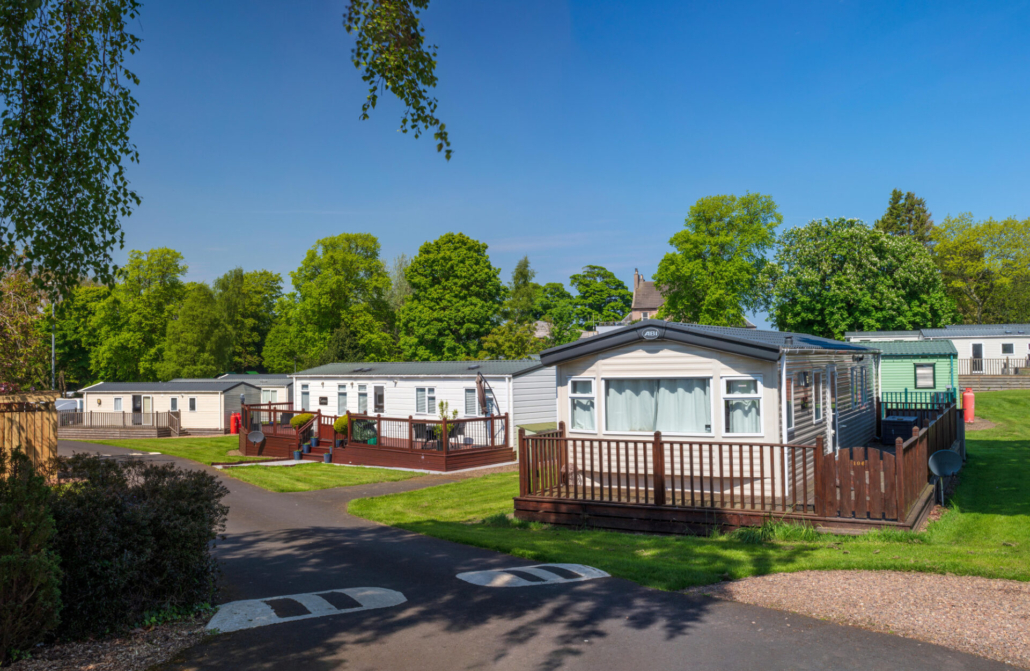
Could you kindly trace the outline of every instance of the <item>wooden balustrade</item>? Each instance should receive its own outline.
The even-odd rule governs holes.
[[[515,510],[529,519],[571,521],[593,509],[615,528],[635,529],[612,504],[739,514],[733,523],[760,523],[768,513],[799,519],[811,517],[863,523],[906,522],[916,503],[925,502],[929,483],[928,458],[936,450],[949,449],[961,436],[958,410],[954,403],[929,410],[922,427],[916,427],[910,440],[898,440],[893,450],[874,447],[854,447],[826,453],[821,436],[814,445],[701,441],[664,438],[658,431],[646,439],[594,439],[567,437],[562,426],[556,434],[528,436],[519,431],[520,493]],[[642,531],[667,528],[670,519],[658,513],[635,512]]]
[[[1030,374],[1030,357],[1013,355],[1001,358],[983,358],[979,359],[973,358],[958,359],[958,375],[964,376],[977,375],[1007,375]]]

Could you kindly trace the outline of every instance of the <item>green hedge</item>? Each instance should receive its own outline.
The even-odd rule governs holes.
[[[100,635],[138,624],[149,612],[189,610],[212,600],[218,563],[211,553],[212,543],[223,528],[229,509],[220,502],[228,491],[215,476],[199,471],[179,469],[170,464],[156,465],[136,460],[121,462],[95,456],[77,455],[63,463],[63,473],[72,483],[54,489],[51,504],[56,527],[55,548],[64,568],[61,590],[64,604],[60,634],[70,638]]]
[[[57,624],[61,601],[58,586],[61,574],[56,553],[51,549],[55,528],[49,505],[50,492],[43,477],[36,473],[29,458],[19,449],[9,454],[0,448],[0,664],[6,662],[16,651],[26,650],[44,638]]]

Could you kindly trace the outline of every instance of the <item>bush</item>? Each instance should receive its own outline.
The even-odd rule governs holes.
[[[313,415],[309,413],[303,413],[295,416],[290,419],[290,425],[296,429],[300,427],[313,419]]]
[[[39,641],[58,624],[61,601],[58,588],[61,572],[58,566],[58,556],[51,550],[55,528],[49,508],[49,490],[43,477],[36,472],[29,458],[19,449],[9,454],[0,448],[0,665],[6,661],[13,651],[30,647]]]
[[[343,435],[347,435],[348,429],[348,415],[345,413],[344,415],[339,417],[334,421],[333,426],[335,433]]]
[[[212,543],[223,526],[229,509],[220,503],[228,490],[213,476],[204,472],[179,469],[170,464],[154,465],[135,460],[121,462],[88,455],[77,455],[64,462],[64,473],[73,483],[53,490],[52,508],[57,530],[56,549],[65,567],[61,590],[65,602],[60,633],[68,639],[100,635],[141,623],[149,613],[173,610],[191,610],[213,599],[217,564],[211,553]]]

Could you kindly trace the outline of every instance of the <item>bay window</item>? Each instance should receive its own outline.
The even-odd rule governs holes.
[[[660,379],[605,379],[605,430],[611,432],[650,432],[659,431],[675,434],[712,434],[710,378],[664,378]]]
[[[725,433],[739,435],[762,435],[762,387],[760,377],[752,378],[723,378],[724,389],[723,393]]]

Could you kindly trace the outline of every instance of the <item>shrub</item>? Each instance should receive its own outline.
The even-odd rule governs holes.
[[[49,509],[49,490],[43,477],[36,472],[29,458],[19,449],[9,454],[0,448],[0,664],[4,663],[13,651],[30,647],[39,641],[58,624],[61,602],[58,587],[61,573],[58,564],[58,558],[51,548],[55,531],[54,522]]]
[[[333,426],[335,433],[343,435],[347,435],[348,429],[348,415],[345,413],[344,415],[339,417],[334,421]]]
[[[313,419],[313,415],[309,413],[303,413],[295,416],[290,419],[290,425],[296,429],[300,427]]]
[[[172,610],[190,610],[210,601],[214,593],[217,564],[211,553],[212,543],[223,526],[229,509],[220,502],[228,492],[218,479],[207,473],[176,468],[171,464],[155,465],[135,460],[120,462],[95,456],[77,455],[64,463],[65,473],[73,482],[54,491],[52,508],[57,530],[56,547],[65,568],[61,589],[65,602],[60,633],[71,639],[117,631],[140,622],[150,613]]]

